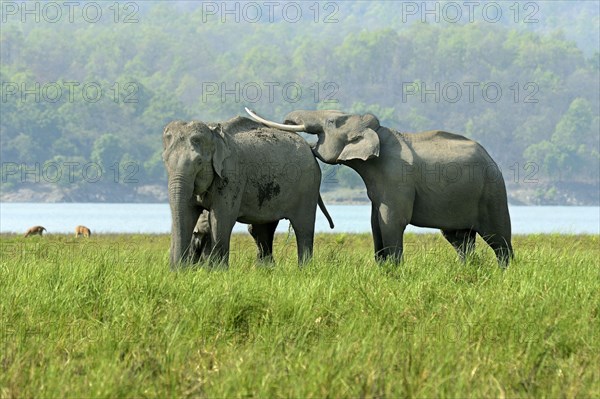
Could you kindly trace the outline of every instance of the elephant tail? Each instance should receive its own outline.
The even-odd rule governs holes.
[[[334,224],[332,219],[325,206],[322,199],[320,194],[319,193],[318,201],[318,205],[322,212],[328,220],[330,228],[332,229],[334,228]]]

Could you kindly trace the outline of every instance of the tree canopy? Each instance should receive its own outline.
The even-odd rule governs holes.
[[[137,162],[143,183],[164,183],[165,176],[160,157],[162,128],[172,119],[224,120],[242,113],[247,105],[276,120],[294,109],[339,109],[354,113],[371,112],[380,118],[382,124],[404,132],[441,129],[463,134],[482,143],[505,172],[532,162],[539,168],[536,177],[546,181],[598,182],[599,156],[599,105],[598,3],[537,2],[502,3],[502,18],[493,23],[476,13],[472,22],[464,19],[454,24],[449,2],[438,2],[441,18],[406,9],[402,2],[339,2],[297,3],[302,15],[296,22],[290,5],[285,14],[281,3],[269,16],[262,3],[232,3],[212,2],[101,3],[103,18],[91,24],[91,16],[75,11],[72,23],[65,12],[57,23],[45,21],[53,16],[41,14],[40,22],[3,8],[1,39],[2,87],[0,138],[2,162],[27,163],[74,160],[107,164]],[[338,183],[353,188],[357,179],[350,173],[340,173]],[[230,15],[218,9],[229,3]],[[528,16],[538,23],[525,23]]]

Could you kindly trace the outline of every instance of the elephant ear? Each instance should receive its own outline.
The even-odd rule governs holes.
[[[224,160],[232,153],[229,149],[227,144],[225,135],[222,128],[221,124],[216,125],[218,126],[210,129],[213,131],[214,139],[214,151],[212,157],[212,164],[214,169],[218,176],[222,178],[223,176]]]
[[[338,157],[337,161],[348,161],[356,159],[365,161],[372,158],[379,156],[380,148],[380,144],[379,137],[375,131],[369,128],[367,128],[350,138],[349,143],[344,148]]]
[[[379,137],[376,131],[380,126],[379,120],[373,114],[365,114],[359,117],[357,125],[361,126],[358,133],[351,132],[348,137],[348,143],[344,148],[338,157],[338,161],[347,161],[357,159],[365,161],[372,158],[379,156],[380,148],[380,142]],[[358,116],[351,116],[350,119],[356,118]]]

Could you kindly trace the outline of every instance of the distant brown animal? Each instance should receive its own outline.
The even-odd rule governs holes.
[[[83,235],[85,237],[90,237],[91,235],[91,230],[84,226],[80,225],[76,227],[75,230],[76,237],[78,237],[81,235]]]
[[[24,237],[27,237],[31,235],[37,235],[41,236],[43,235],[43,231],[48,231],[42,226],[34,226],[30,228],[29,228],[25,234]]]

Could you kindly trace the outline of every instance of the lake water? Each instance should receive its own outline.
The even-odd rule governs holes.
[[[12,232],[23,233],[31,226],[42,225],[51,233],[73,233],[75,226],[80,224],[89,227],[94,233],[169,233],[171,220],[169,204],[75,203],[0,203],[0,232]],[[600,207],[536,206],[511,206],[510,210],[513,234],[542,233],[577,233],[600,234]],[[324,215],[317,209],[316,232],[370,232],[370,205],[326,205],[336,225],[335,230],[330,230]],[[420,233],[438,231],[433,229],[427,229],[408,226],[407,231]],[[290,223],[284,219],[278,226],[278,232],[286,232]],[[233,232],[246,232],[246,225],[237,223]]]

